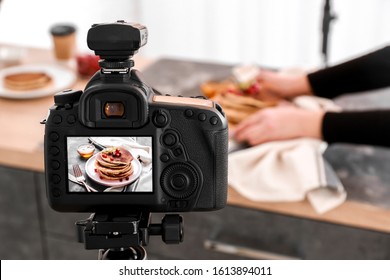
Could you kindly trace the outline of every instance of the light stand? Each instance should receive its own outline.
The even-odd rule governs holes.
[[[324,67],[328,67],[328,41],[330,30],[330,26],[331,22],[337,18],[333,12],[332,14],[331,8],[331,4],[330,0],[325,0],[324,8],[323,11],[322,32],[322,45],[321,52],[323,56],[323,61]]]

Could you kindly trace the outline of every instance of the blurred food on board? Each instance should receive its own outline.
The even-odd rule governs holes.
[[[246,65],[242,66],[238,66],[233,68],[231,77],[221,81],[208,81],[200,85],[202,93],[207,97],[219,103],[223,108],[230,124],[233,125],[238,123],[259,110],[270,107],[276,106],[282,98],[269,94],[261,90],[261,83],[259,78],[261,74],[261,71],[259,67],[252,65]]]

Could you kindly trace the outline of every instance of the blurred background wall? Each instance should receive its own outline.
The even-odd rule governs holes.
[[[163,56],[228,63],[245,63],[252,62],[271,67],[290,67],[299,66],[307,68],[322,66],[320,53],[322,12],[324,0],[174,0],[116,0],[112,1],[96,0],[69,0],[65,1],[41,0],[3,0],[0,9],[0,43],[8,43],[49,48],[51,44],[48,29],[55,22],[73,22],[78,28],[78,48],[82,51],[87,51],[86,40],[86,32],[92,23],[113,21],[117,19],[140,22],[148,27],[150,34],[148,45],[142,49],[141,54],[153,58]],[[390,42],[390,0],[339,0],[331,2],[338,19],[332,24],[329,47],[329,62],[333,64],[379,47]]]

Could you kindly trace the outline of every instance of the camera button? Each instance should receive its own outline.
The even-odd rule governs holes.
[[[206,114],[202,113],[201,112],[198,116],[198,119],[201,121],[205,121],[207,119]]]
[[[52,176],[52,180],[54,184],[58,184],[61,180],[61,177],[59,175],[55,174],[53,175]]]
[[[184,208],[188,206],[188,202],[186,201],[176,201],[176,207],[180,208]]]
[[[164,153],[164,155],[163,153],[160,157],[160,160],[163,162],[168,162],[170,160],[170,156],[169,155]]]
[[[164,125],[166,123],[167,119],[164,115],[161,114],[156,117],[156,122],[159,124]]]
[[[51,133],[50,134],[50,140],[52,140],[54,142],[58,141],[59,137],[58,133],[54,132],[53,132]]]
[[[173,154],[177,157],[183,154],[183,152],[182,148],[176,148],[173,152]]]
[[[191,117],[195,114],[194,113],[192,110],[188,109],[185,111],[185,116],[187,117]]]
[[[76,122],[76,118],[75,115],[69,115],[67,118],[67,122],[70,124],[74,124]]]
[[[53,145],[50,149],[50,154],[54,156],[58,155],[60,151],[58,147],[54,146]]]
[[[51,166],[54,170],[58,170],[60,167],[60,163],[58,161],[54,160],[51,162]]]
[[[54,188],[52,191],[53,198],[54,197],[56,197],[57,198],[61,196],[61,190],[57,188]]]
[[[53,123],[56,124],[60,124],[62,121],[62,117],[59,115],[55,115],[53,118]]]
[[[175,134],[171,133],[167,133],[167,134],[163,136],[163,143],[168,146],[172,146],[176,144],[177,142],[177,136]]]
[[[218,118],[214,116],[214,118],[213,116],[210,120],[210,122],[212,125],[216,125],[218,122]]]
[[[166,125],[167,125],[168,121],[168,117],[166,113],[160,110],[156,112],[153,119],[153,123],[158,127],[162,127]]]
[[[170,207],[178,209],[182,209],[187,207],[188,206],[188,202],[184,200],[172,200],[168,203],[170,203]]]
[[[177,174],[173,176],[172,175],[171,182],[170,181],[172,188],[179,191],[187,187],[188,181],[186,177],[184,175],[180,174]]]

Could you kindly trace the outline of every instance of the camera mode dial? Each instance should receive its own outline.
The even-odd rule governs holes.
[[[75,103],[79,100],[82,93],[82,91],[80,90],[75,90],[67,89],[65,90],[64,90],[55,94],[54,97],[55,105],[60,106],[64,106],[67,104],[71,104]]]

